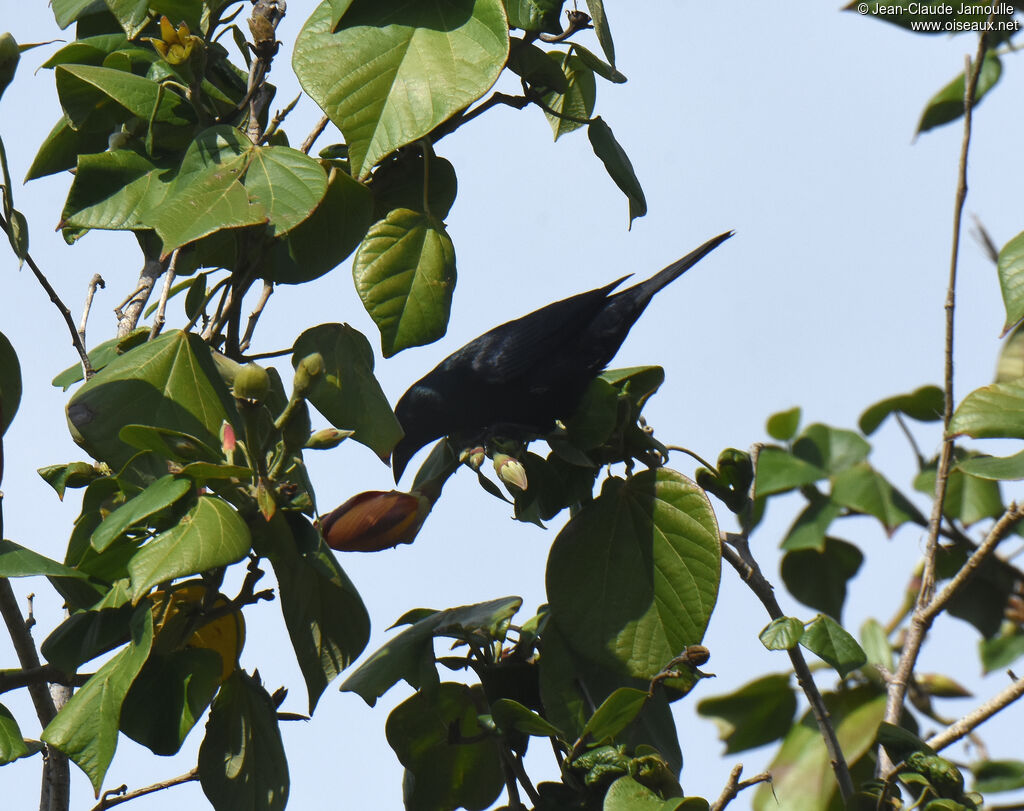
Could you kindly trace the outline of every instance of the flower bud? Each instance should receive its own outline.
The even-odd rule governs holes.
[[[271,383],[269,374],[266,369],[254,363],[250,363],[241,367],[235,377],[233,385],[233,393],[236,398],[254,405],[260,404],[266,397],[270,390]]]
[[[459,462],[465,464],[474,470],[478,472],[485,458],[485,449],[481,446],[476,447],[464,449],[459,456]]]
[[[367,491],[356,495],[321,519],[320,530],[327,544],[334,550],[372,552],[391,548],[401,544],[412,543],[432,506],[432,502],[423,495],[394,491]]]
[[[225,420],[222,424],[220,433],[221,435],[222,449],[226,458],[230,459],[236,447],[236,435],[233,426]]]
[[[334,428],[326,428],[318,431],[310,435],[304,446],[305,448],[319,450],[326,450],[331,449],[337,446],[344,440],[354,434],[354,431],[348,430],[342,430]]]
[[[20,59],[20,49],[15,39],[9,32],[0,33],[0,97],[13,79]]]
[[[525,491],[528,486],[526,471],[522,463],[517,459],[506,454],[498,453],[493,458],[493,466],[499,478],[507,485],[521,491]]]
[[[313,353],[303,358],[296,367],[293,382],[293,398],[305,397],[315,379],[323,373],[324,367],[323,356],[319,353]]]

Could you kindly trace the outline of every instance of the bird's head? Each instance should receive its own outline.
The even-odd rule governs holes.
[[[415,453],[428,443],[445,435],[448,422],[441,398],[435,389],[420,382],[414,385],[404,394],[395,407],[395,414],[405,434],[394,447],[391,454],[391,462],[395,483],[399,481],[404,470]]]

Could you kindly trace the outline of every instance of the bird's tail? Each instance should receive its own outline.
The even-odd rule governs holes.
[[[730,230],[709,240],[685,256],[660,271],[649,279],[635,286],[642,291],[642,295],[637,298],[643,307],[659,291],[684,273],[708,254],[733,235],[734,231]]]

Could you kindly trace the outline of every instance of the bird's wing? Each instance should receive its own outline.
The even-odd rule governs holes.
[[[468,362],[481,383],[504,384],[526,375],[529,371],[550,358],[553,351],[562,344],[575,338],[585,327],[606,302],[609,293],[623,281],[627,276],[601,288],[593,290],[550,304],[527,315],[494,328],[471,342],[444,361],[444,365],[462,366]]]

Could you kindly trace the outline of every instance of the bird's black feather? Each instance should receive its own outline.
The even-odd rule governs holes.
[[[499,427],[513,427],[535,435],[549,432],[556,419],[570,417],[590,382],[609,363],[654,295],[731,236],[731,231],[714,238],[645,281],[617,293],[612,293],[628,276],[600,288],[557,301],[520,318],[495,327],[459,349],[408,389],[394,410],[406,434],[393,450],[392,461],[396,483],[414,453],[433,439],[452,435],[479,436]]]

